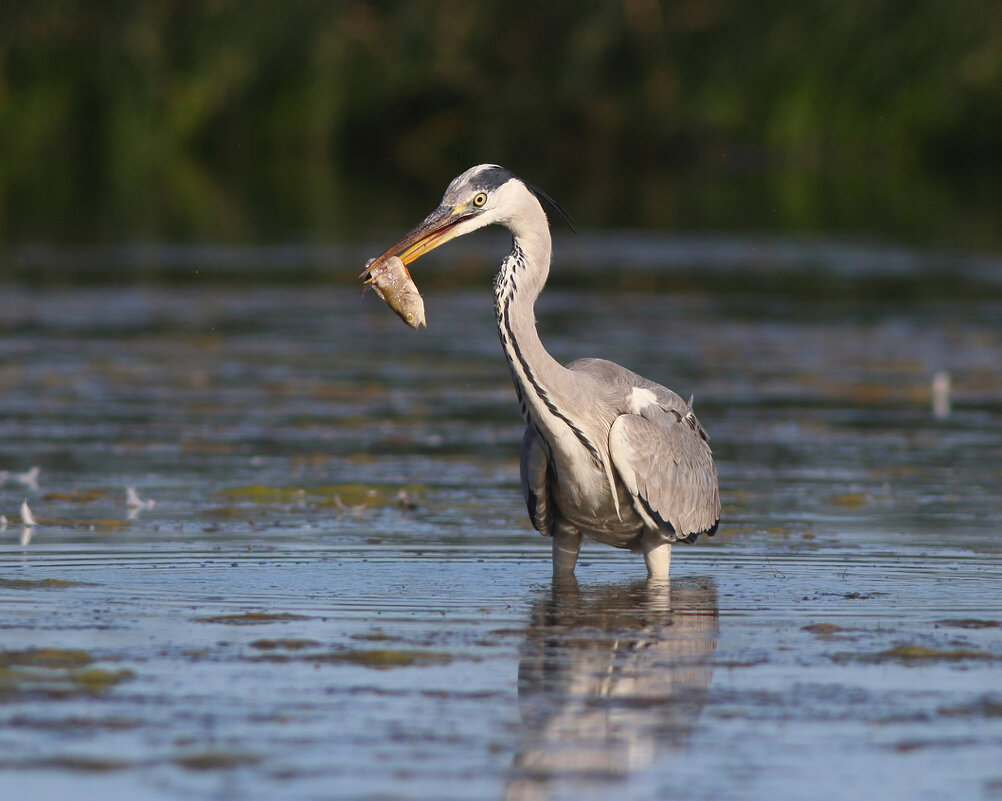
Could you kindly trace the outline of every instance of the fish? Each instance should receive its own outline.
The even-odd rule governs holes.
[[[373,266],[374,260],[370,259],[360,277],[366,278],[362,292],[371,287],[381,299],[408,325],[415,330],[426,324],[423,298],[420,294],[405,264],[396,256],[392,256],[384,261]]]

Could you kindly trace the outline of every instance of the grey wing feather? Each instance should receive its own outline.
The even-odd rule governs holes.
[[[669,542],[678,539],[692,541],[701,533],[713,534],[719,521],[720,505],[717,475],[705,433],[686,404],[687,414],[653,405],[639,414],[622,414],[615,420],[610,431],[610,451],[615,469],[632,495],[637,499],[638,510],[648,521],[664,531]]]
[[[608,388],[617,396],[628,395],[633,388],[646,389],[655,395],[658,404],[665,410],[674,409],[684,414],[691,411],[690,407],[681,396],[667,388],[611,361],[595,358],[582,358],[567,364],[568,369],[587,374],[594,378],[599,385]]]
[[[520,461],[521,486],[531,522],[535,529],[545,536],[552,536],[554,517],[549,485],[549,456],[543,441],[534,425],[530,424],[526,428],[522,445]]]
[[[569,363],[568,369],[589,375],[595,382],[596,391],[604,392],[604,406],[621,412],[610,421],[609,445],[614,469],[634,497],[637,510],[650,526],[661,529],[669,541],[680,539],[692,541],[701,533],[714,534],[719,520],[720,506],[717,476],[709,445],[709,436],[695,416],[689,403],[673,391],[617,364],[603,359],[585,358]]]

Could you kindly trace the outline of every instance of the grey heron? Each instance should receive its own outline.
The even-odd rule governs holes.
[[[650,577],[668,577],[672,543],[715,534],[720,514],[718,479],[706,433],[687,402],[677,393],[603,358],[584,358],[563,366],[544,349],[536,328],[533,306],[547,279],[551,258],[551,238],[548,221],[537,194],[550,199],[500,166],[485,164],[468,169],[450,183],[438,208],[372,262],[374,267],[395,255],[406,265],[450,240],[495,223],[507,227],[513,236],[512,250],[504,259],[494,282],[497,329],[527,425],[522,442],[520,465],[522,490],[532,524],[542,534],[552,537],[553,575],[573,574],[583,536],[616,547],[642,553]]]

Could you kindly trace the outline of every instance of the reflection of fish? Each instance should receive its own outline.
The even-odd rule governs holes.
[[[369,261],[361,277],[368,276],[363,289],[371,287],[404,322],[414,329],[426,325],[423,300],[405,264],[397,256],[392,256],[371,268],[373,261]]]
[[[674,749],[684,749],[702,707],[713,672],[709,660],[716,647],[718,624],[715,586],[707,580],[638,583],[580,590],[575,582],[553,585],[553,593],[536,601],[521,653],[517,683],[524,732],[505,797],[510,801],[564,797],[614,797],[609,784],[618,782]]]

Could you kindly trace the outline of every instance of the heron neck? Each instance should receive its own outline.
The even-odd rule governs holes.
[[[567,371],[545,349],[537,332],[533,310],[534,304],[544,285],[548,274],[551,247],[549,237],[526,237],[515,234],[512,251],[504,261],[495,282],[495,303],[499,336],[508,362],[524,414],[539,426],[549,415],[546,409],[555,388],[552,383]]]

